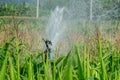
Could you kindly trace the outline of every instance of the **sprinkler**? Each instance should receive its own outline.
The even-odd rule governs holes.
[[[51,50],[50,45],[52,45],[52,42],[51,41],[46,39],[46,41],[43,37],[43,40],[45,44],[46,48],[44,52],[45,56],[45,61],[46,63],[47,56],[47,54],[49,59],[50,57]]]

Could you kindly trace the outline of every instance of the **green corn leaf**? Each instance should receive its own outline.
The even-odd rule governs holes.
[[[78,73],[77,71],[79,80],[84,80],[84,74],[83,70],[82,63],[80,56],[80,54],[78,50],[78,47],[75,47],[75,52],[77,56],[78,66]]]
[[[12,62],[12,58],[10,57],[9,57],[10,69],[10,74],[11,80],[16,80],[15,76],[15,72],[14,67]]]
[[[101,76],[100,74],[101,80],[107,80],[107,74],[105,65],[104,61],[102,57],[102,48],[101,43],[99,38],[98,48],[99,46],[99,54],[101,66]]]
[[[64,76],[63,80],[73,80],[72,70],[73,72],[72,64],[72,60],[69,60],[68,64],[66,68],[63,76]]]
[[[3,63],[0,73],[0,78],[1,80],[5,80],[6,73],[7,65],[7,58],[8,56],[6,54],[5,61],[4,59]]]

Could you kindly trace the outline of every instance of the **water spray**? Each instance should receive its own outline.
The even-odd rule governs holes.
[[[49,16],[48,22],[46,26],[46,32],[49,40],[47,41],[51,41],[52,45],[53,46],[50,46],[52,50],[51,53],[50,58],[54,58],[55,57],[55,53],[57,44],[61,39],[61,38],[63,35],[65,31],[66,26],[66,22],[64,21],[64,17],[63,16],[65,8],[63,7],[61,8],[57,6],[53,12],[52,10],[50,17]]]

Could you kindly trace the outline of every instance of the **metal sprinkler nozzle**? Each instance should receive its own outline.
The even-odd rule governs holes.
[[[46,63],[47,56],[47,54],[49,59],[50,57],[51,50],[50,45],[52,45],[52,42],[51,41],[46,39],[46,41],[43,37],[42,41],[43,40],[46,46],[46,48],[44,52],[45,56],[45,61]]]

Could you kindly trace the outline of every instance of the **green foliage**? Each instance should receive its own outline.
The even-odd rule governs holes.
[[[5,80],[6,74],[7,64],[7,60],[8,56],[6,54],[5,61],[4,59],[3,64],[1,68],[0,74],[0,78],[1,80]]]
[[[82,63],[79,51],[77,47],[76,47],[75,51],[77,52],[75,52],[77,56],[78,66],[78,72],[77,70],[79,80],[84,80],[84,75]]]
[[[100,62],[101,66],[101,70],[100,79],[102,80],[106,80],[107,78],[106,66],[105,65],[102,54],[102,48],[101,43],[99,38],[98,46],[99,48],[98,47],[99,52]]]
[[[69,52],[66,56],[62,56],[57,59],[52,60],[47,58],[46,62],[44,62],[44,55],[43,53],[39,53],[35,54],[30,52],[26,54],[24,52],[24,57],[20,50],[22,49],[22,48],[19,42],[14,42],[18,39],[14,38],[13,38],[2,47],[1,48],[0,50],[4,50],[0,53],[6,55],[2,55],[4,59],[0,60],[0,65],[2,65],[0,68],[0,76],[1,80],[5,80],[7,79],[14,80],[19,79],[17,80],[22,80],[26,79],[31,80],[70,80],[102,80],[113,79],[117,80],[120,79],[120,68],[119,70],[120,64],[120,51],[115,48],[113,44],[112,46],[109,42],[104,43],[107,45],[105,46],[103,46],[100,39],[98,41],[97,49],[98,55],[95,56],[95,57],[91,54],[89,54],[93,52],[91,50],[88,54],[87,47],[84,43],[84,47],[82,46],[84,48],[80,48],[76,46],[75,46],[74,50]],[[90,56],[92,55],[92,59]],[[77,45],[79,45],[78,43]],[[93,48],[92,46],[91,48]]]
[[[21,4],[12,3],[8,3],[0,4],[0,9],[1,13],[0,11],[0,16],[14,16],[12,15],[17,16],[36,16],[34,15],[35,9],[33,8],[35,8],[32,4],[30,7],[30,4],[25,2]]]
[[[98,16],[103,18],[104,20],[104,17],[108,19],[116,20],[120,19],[120,5],[119,7],[120,1],[118,0],[93,0],[93,17],[96,17],[94,18],[98,17]],[[32,4],[28,2],[16,3],[6,3],[0,4],[0,16],[13,16],[11,15],[18,16],[28,16],[35,17],[36,15],[36,0],[32,3]],[[74,5],[73,4],[69,2],[74,0],[46,0],[42,3],[43,2],[40,2],[39,11],[39,16],[46,16],[50,14],[48,13],[52,12],[50,11],[56,8],[56,6],[64,7],[63,6],[70,8],[68,6],[68,5],[70,6]],[[89,17],[90,15],[90,1],[92,0],[81,0],[81,2],[85,2],[86,5],[83,6],[87,8],[86,11],[86,15],[87,13],[86,17]],[[77,4],[77,1],[76,2]]]
[[[12,62],[12,58],[10,56],[9,58],[10,70],[10,76],[11,80],[16,80],[16,77],[14,67]]]

